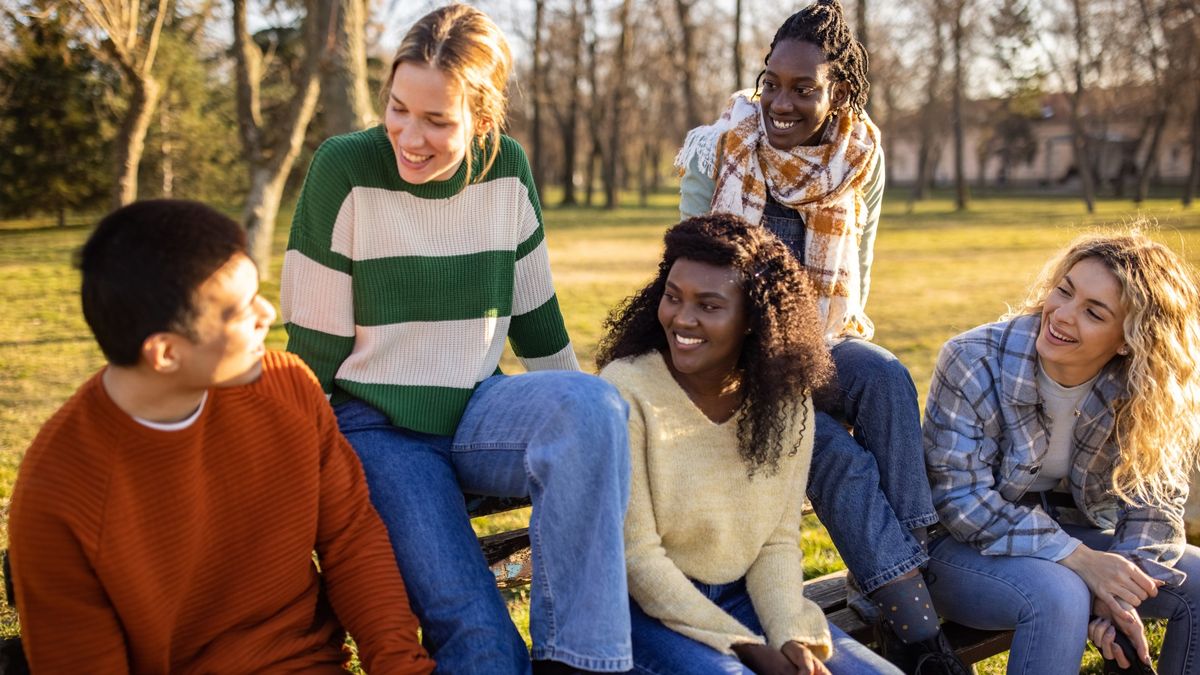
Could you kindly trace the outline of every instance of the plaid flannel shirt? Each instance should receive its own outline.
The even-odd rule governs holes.
[[[958,540],[975,546],[985,555],[1033,556],[1059,561],[1078,545],[1042,508],[1016,504],[1036,477],[1048,449],[1049,425],[1037,386],[1037,359],[1035,343],[1040,327],[1040,316],[1026,315],[1006,321],[980,326],[948,341],[942,349],[930,389],[923,428],[927,470],[941,525]],[[1069,484],[1081,524],[1115,531],[1115,541],[1109,551],[1126,556],[1149,575],[1173,584],[1182,582],[1186,575],[1172,568],[1184,548],[1183,508],[1188,486],[1182,486],[1163,504],[1126,504],[1111,494],[1111,472],[1118,455],[1113,433],[1115,404],[1125,395],[1124,365],[1116,359],[1105,366],[1082,405],[1076,422]],[[1076,514],[1068,509],[1064,521]]]

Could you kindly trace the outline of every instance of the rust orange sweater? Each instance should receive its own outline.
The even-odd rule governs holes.
[[[417,626],[382,523],[371,507],[359,461],[337,430],[336,421],[314,377],[296,356],[272,352],[266,355],[261,380],[246,386],[212,389],[200,415],[186,430],[158,431],[139,424],[112,402],[96,374],[45,425],[26,454],[15,488],[10,517],[10,550],[25,647],[35,673],[341,672],[343,626],[356,637],[364,667],[371,673],[429,673],[434,666],[417,642]],[[315,549],[323,572],[318,573],[310,555]]]

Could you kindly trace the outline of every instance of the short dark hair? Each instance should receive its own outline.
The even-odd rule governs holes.
[[[235,221],[212,208],[198,202],[178,200],[148,200],[124,206],[103,217],[78,254],[77,265],[82,274],[81,295],[83,314],[108,362],[117,366],[137,365],[144,340],[156,332],[171,331],[194,337],[190,331],[195,317],[194,296],[200,286],[235,255],[246,251],[245,230]]]
[[[844,18],[840,0],[819,0],[791,15],[776,32],[764,63],[768,63],[775,48],[781,41],[792,40],[812,43],[821,49],[830,67],[832,80],[847,82],[850,90],[848,102],[852,110],[861,112],[865,108],[870,87],[868,78],[869,66],[869,57],[863,45],[854,36]],[[763,70],[756,81],[756,90],[763,76]]]
[[[668,353],[667,338],[656,314],[671,269],[677,260],[683,259],[736,270],[745,296],[749,331],[744,340],[738,366],[742,373],[742,389],[747,411],[738,418],[738,449],[750,475],[763,468],[768,475],[774,472],[782,456],[796,453],[798,447],[784,447],[784,434],[792,416],[804,414],[798,406],[804,395],[812,396],[816,405],[825,406],[833,393],[835,369],[825,340],[812,284],[790,250],[767,229],[726,213],[714,213],[683,220],[665,233],[665,249],[654,279],[611,311],[595,358],[600,368],[613,361],[654,351]]]

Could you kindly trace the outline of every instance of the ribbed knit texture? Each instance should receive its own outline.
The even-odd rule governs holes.
[[[694,588],[692,579],[709,584],[726,584],[745,577],[748,593],[771,646],[778,648],[791,639],[809,645],[820,659],[828,658],[833,648],[827,622],[819,606],[803,596],[802,556],[799,547],[800,523],[815,425],[810,401],[804,401],[806,425],[795,419],[786,434],[787,448],[799,443],[797,454],[782,457],[776,474],[747,476],[747,466],[737,453],[736,416],[719,425],[710,421],[672,378],[660,353],[651,353],[613,362],[603,369],[600,376],[616,386],[630,405],[631,492],[625,526],[626,554],[630,594],[641,608],[671,629],[725,653],[732,653],[731,645],[764,641]]]
[[[451,179],[419,185],[407,184],[399,175],[394,153],[382,126],[328,139],[315,154],[294,217],[281,280],[281,305],[289,336],[288,349],[306,360],[335,404],[354,396],[386,413],[394,425],[429,433],[452,435],[476,384],[496,372],[507,336],[527,369],[578,369],[552,286],[539,204],[525,153],[514,140],[502,136],[499,156],[482,181],[467,183],[466,161]],[[473,166],[480,167],[484,158],[476,151]]]
[[[9,523],[12,566],[25,649],[35,673],[126,673],[342,672],[342,625],[355,636],[365,668],[372,673],[428,673],[433,665],[416,641],[417,627],[383,525],[370,506],[363,472],[310,372],[291,354],[267,353],[261,379],[252,385],[212,389],[200,417],[188,428],[168,433],[142,426],[112,403],[97,373],[44,426],[25,456],[16,484]],[[323,571],[319,575],[311,558],[315,549]]]

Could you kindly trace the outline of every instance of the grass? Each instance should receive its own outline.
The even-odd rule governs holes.
[[[1177,201],[1151,200],[1138,211],[1128,202],[1100,201],[1095,215],[1088,217],[1077,200],[1057,197],[995,197],[975,200],[971,212],[958,214],[947,197],[923,201],[907,212],[902,194],[889,195],[884,204],[868,309],[876,324],[876,341],[895,352],[910,367],[923,401],[938,348],[948,338],[977,324],[996,319],[1010,303],[1015,303],[1048,256],[1082,228],[1129,221],[1141,215],[1153,219],[1161,229],[1156,236],[1195,263],[1200,262],[1200,210],[1181,211]],[[49,222],[27,221],[0,223],[0,316],[7,317],[0,332],[0,525],[7,521],[7,508],[20,457],[42,423],[102,361],[82,319],[77,299],[78,274],[69,266],[72,255],[88,234],[87,219],[80,218],[59,229]],[[607,211],[593,208],[547,209],[546,218],[552,265],[561,305],[581,361],[590,368],[606,311],[650,278],[660,253],[662,230],[677,220],[675,193],[652,194],[648,207]],[[841,562],[818,523],[809,518],[802,532],[807,574],[813,576],[841,568]],[[278,269],[291,212],[284,212],[276,236],[274,277],[263,282],[263,293],[274,303],[278,298]],[[525,511],[478,520],[474,525],[482,534],[521,526],[529,517]],[[509,596],[519,625],[527,624],[527,599],[520,591]],[[1004,657],[982,663],[980,673],[1003,673]],[[281,348],[287,339],[280,325],[270,331],[269,346]],[[1098,661],[1091,651],[1085,672],[1098,672]],[[16,631],[15,617],[7,616],[0,630]],[[519,370],[510,352],[503,361],[506,371]],[[0,547],[6,543],[6,530],[0,528]]]

